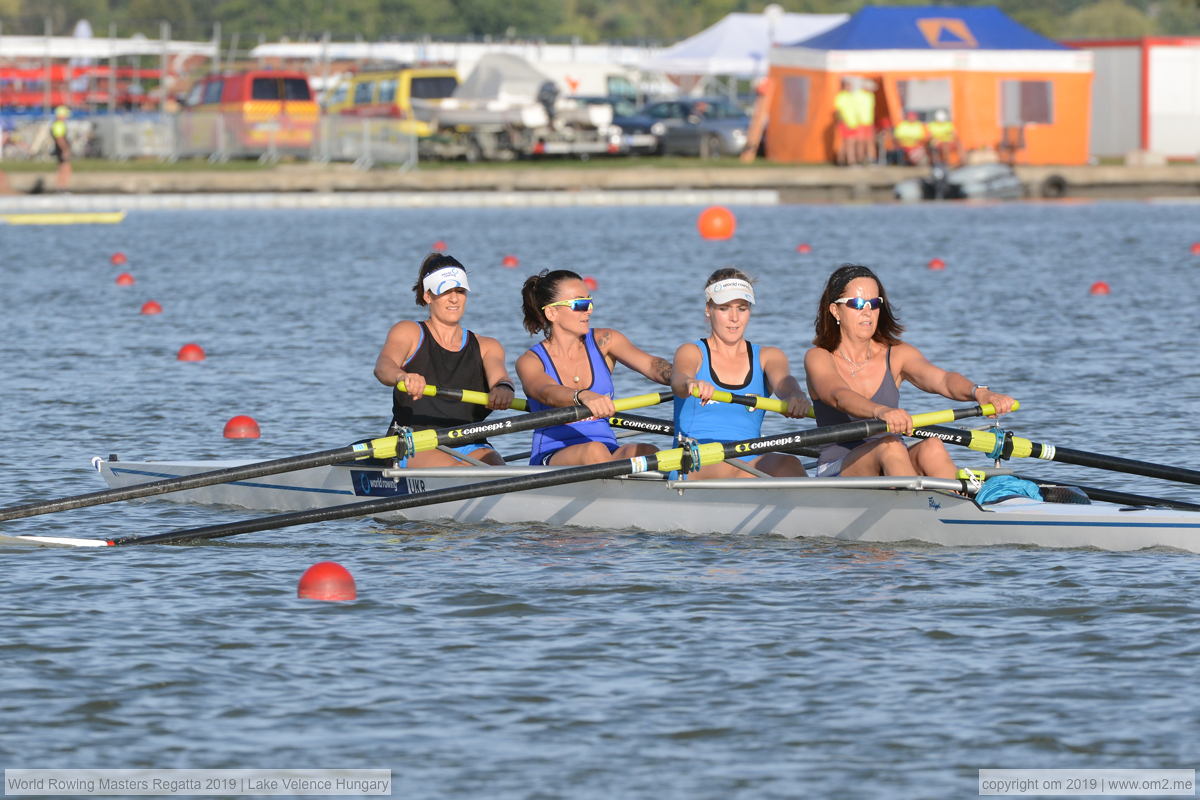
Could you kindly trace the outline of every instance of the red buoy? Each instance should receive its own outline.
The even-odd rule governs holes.
[[[115,283],[120,286],[130,286],[135,284],[135,279],[129,272],[122,272],[116,276]]]
[[[260,430],[258,424],[254,418],[247,415],[236,415],[228,420],[224,427],[223,434],[224,438],[237,439],[256,439],[260,437]]]
[[[806,243],[802,243],[797,245],[796,252],[802,254],[809,254],[812,252],[812,248],[810,244]]]
[[[149,315],[162,313],[162,308],[160,304],[155,301],[151,300],[143,304],[139,313]]]
[[[585,285],[589,291],[595,291],[598,287],[598,281],[594,277],[590,276],[586,276],[582,279]]]
[[[702,238],[709,240],[723,240],[731,238],[734,234],[736,227],[736,218],[730,210],[722,206],[710,206],[702,211],[697,219],[697,228]]]
[[[503,256],[502,262],[502,266],[508,268],[514,268],[519,266],[519,259],[514,255],[509,255]]]
[[[110,258],[110,263],[118,267],[127,263],[127,256],[122,252],[119,251],[112,254]]]
[[[931,270],[943,270],[946,266],[945,262],[941,259],[935,257],[928,262],[928,268]]]
[[[198,345],[194,343],[188,343],[181,347],[177,355],[177,359],[181,361],[189,361],[194,362],[203,361],[206,357],[205,351]]]
[[[297,597],[326,601],[342,602],[355,600],[357,596],[355,583],[351,574],[339,563],[326,561],[317,563],[308,568],[298,582]]]
[[[443,240],[439,239],[432,244],[432,250],[438,252],[444,252],[448,247],[447,243]]]
[[[1097,281],[1091,285],[1090,290],[1089,289],[1091,295],[1106,295],[1110,294],[1110,287],[1108,283],[1103,281]]]
[[[1194,242],[1191,246],[1191,254],[1196,255],[1200,255],[1200,242]]]

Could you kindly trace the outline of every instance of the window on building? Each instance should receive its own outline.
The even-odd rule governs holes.
[[[1001,82],[1001,118],[1003,126],[1015,126],[1033,123],[1048,124],[1053,123],[1053,85],[1048,81],[1024,81],[1006,80]]]
[[[917,112],[922,120],[932,119],[934,112],[944,110],[952,115],[952,93],[950,79],[911,79],[897,81],[897,88],[902,108],[902,116],[908,112]]]
[[[783,122],[789,124],[803,124],[808,122],[809,86],[809,78],[805,76],[790,76],[783,78],[780,98],[781,104],[781,114]]]

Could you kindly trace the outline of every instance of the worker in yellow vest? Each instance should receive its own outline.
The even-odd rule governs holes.
[[[836,130],[837,134],[836,155],[836,163],[844,166],[853,163],[857,153],[855,142],[859,126],[858,115],[858,104],[849,78],[842,78],[841,89],[835,97],[834,102],[835,116],[837,121]]]
[[[952,156],[956,164],[962,165],[961,143],[957,136],[954,124],[945,110],[940,109],[935,112],[933,121],[929,122],[927,126],[929,137],[931,155],[937,164],[950,165]]]
[[[55,110],[55,118],[51,125],[51,134],[53,141],[54,155],[58,163],[56,175],[56,187],[61,192],[65,192],[68,188],[71,176],[71,156],[70,147],[67,137],[67,120],[71,113],[69,108],[60,105]]]
[[[925,125],[919,119],[917,112],[908,110],[905,115],[905,119],[895,125],[892,134],[894,141],[904,154],[907,162],[913,165],[924,165],[928,161],[927,146],[929,136]]]
[[[876,100],[874,90],[874,83],[868,80],[861,79],[857,88],[853,90],[852,96],[857,124],[856,134],[854,139],[855,149],[855,162],[860,164],[873,163],[876,159],[875,136],[875,108]]]

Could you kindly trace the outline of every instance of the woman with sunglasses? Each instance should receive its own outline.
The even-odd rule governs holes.
[[[913,426],[910,414],[899,406],[899,384],[906,380],[922,390],[954,400],[993,404],[1000,415],[1011,411],[1014,399],[971,381],[959,373],[947,371],[929,362],[918,349],[898,338],[903,331],[878,277],[866,266],[844,264],[830,275],[817,307],[815,346],[805,354],[805,371],[818,425],[833,425],[859,419],[878,419],[887,423],[889,432],[863,440],[827,445],[821,449],[816,476],[924,475],[954,479],[957,469],[940,439],[924,439],[909,447],[898,434],[912,434]]]
[[[376,362],[374,374],[381,383],[392,387],[404,380],[405,392],[393,387],[393,418],[391,432],[399,428],[438,428],[468,425],[484,420],[492,410],[510,408],[515,390],[506,368],[504,350],[496,339],[477,335],[461,326],[470,289],[465,268],[456,258],[436,252],[428,255],[420,266],[413,290],[417,306],[428,306],[429,316],[423,323],[407,320],[396,323],[390,330]],[[422,396],[427,383],[441,388],[466,389],[488,393],[487,407]],[[438,449],[409,456],[400,465],[414,467],[459,466],[470,463]],[[503,460],[487,441],[457,446],[454,450],[491,465],[503,465]]]
[[[544,333],[545,339],[518,358],[516,366],[531,411],[575,405],[585,405],[594,415],[585,421],[535,430],[530,464],[559,466],[597,463],[649,454],[655,449],[647,444],[618,446],[607,418],[614,414],[612,368],[617,361],[657,383],[670,385],[671,363],[642,351],[617,329],[591,329],[589,325],[594,303],[581,276],[569,270],[544,271],[527,279],[522,288],[523,325],[530,334]]]
[[[711,329],[707,337],[681,345],[675,353],[672,386],[676,394],[674,413],[675,428],[678,438],[702,443],[731,442],[759,437],[765,412],[739,405],[710,402],[717,387],[725,391],[767,397],[774,393],[787,403],[786,417],[804,417],[810,402],[790,370],[787,356],[779,348],[754,345],[744,338],[755,296],[751,279],[742,270],[723,268],[712,273],[705,284],[705,315]],[[770,453],[741,459],[758,470],[774,476],[797,477],[806,474],[798,458],[782,453]],[[706,466],[691,474],[695,479],[753,477],[752,473],[727,461]]]

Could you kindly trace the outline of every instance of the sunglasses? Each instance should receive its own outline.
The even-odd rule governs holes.
[[[543,306],[543,310],[555,306],[566,306],[571,310],[577,312],[585,312],[591,310],[593,306],[593,297],[584,297],[574,299],[557,301]]]
[[[852,297],[836,299],[833,303],[844,305],[851,309],[858,310],[862,310],[868,308],[872,310],[878,310],[883,304],[883,297],[868,298]]]

